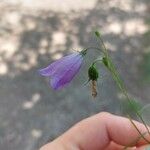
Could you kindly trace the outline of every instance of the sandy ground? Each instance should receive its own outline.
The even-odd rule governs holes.
[[[110,75],[102,65],[99,66],[101,76],[98,82],[98,96],[94,101],[91,97],[90,89],[89,85],[85,86],[83,85],[87,78],[87,69],[92,59],[99,54],[95,51],[90,51],[88,55],[89,59],[85,61],[79,74],[68,87],[60,91],[56,92],[51,89],[48,84],[48,79],[39,76],[37,72],[38,69],[47,65],[52,61],[76,50],[95,45],[99,45],[92,32],[96,29],[100,30],[111,55],[131,95],[144,103],[148,102],[150,87],[141,85],[139,79],[139,71],[138,64],[140,63],[142,54],[144,50],[142,43],[143,35],[148,29],[145,20],[148,16],[148,2],[137,0],[85,0],[42,0],[1,0],[0,3],[0,89],[0,150],[35,150],[48,141],[52,140],[70,127],[75,123],[84,118],[102,111],[107,111],[118,114],[122,114],[120,107],[120,102],[123,97],[116,87]]]

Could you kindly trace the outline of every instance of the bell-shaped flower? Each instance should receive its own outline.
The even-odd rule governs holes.
[[[39,72],[41,75],[50,77],[50,85],[51,85],[53,89],[57,90],[62,88],[70,82],[78,72],[81,67],[82,61],[83,61],[83,57],[85,54],[85,52],[83,51],[81,52],[76,52],[67,56],[60,58],[62,59],[57,60],[45,68],[39,70]]]

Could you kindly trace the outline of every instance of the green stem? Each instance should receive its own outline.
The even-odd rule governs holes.
[[[90,49],[94,49],[102,52],[103,53],[102,49],[95,47],[88,47],[87,49],[86,47],[84,51],[86,51]]]
[[[145,138],[143,134],[142,135],[140,131],[132,120],[130,116],[128,114],[128,117],[133,126],[134,126],[143,139],[148,143],[150,143],[150,141]]]
[[[98,62],[102,62],[102,57],[98,57],[100,58],[95,59],[93,63],[92,64],[94,65]]]
[[[111,73],[118,86],[123,93],[127,99],[131,106],[133,106],[131,99],[130,99],[125,87],[124,84],[121,79],[120,80],[119,73],[118,74],[117,70],[113,64],[111,58],[110,58],[106,47],[104,43],[102,38],[99,36],[98,37],[98,38],[100,41],[102,45],[102,49],[107,60],[108,60],[109,66],[107,67],[108,69]],[[133,107],[136,114],[141,120],[149,134],[150,136],[150,132],[149,129],[146,124],[142,117],[137,110]],[[137,126],[136,129],[138,129]],[[136,126],[135,124],[134,126]],[[141,136],[141,133],[140,134]]]
[[[123,83],[118,74],[119,74],[114,66],[112,67],[113,69],[109,71],[113,74],[114,78],[117,78],[115,80],[120,89],[123,93],[127,99],[131,106],[133,106],[133,104],[127,92]],[[136,114],[141,120],[147,130],[150,136],[150,132],[149,129],[146,124],[142,117],[137,110],[133,107],[134,110]],[[111,64],[113,65],[112,61]]]

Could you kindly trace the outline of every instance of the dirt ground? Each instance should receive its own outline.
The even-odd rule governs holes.
[[[88,66],[91,62],[98,54],[96,51],[89,51],[88,58],[84,63],[79,73],[75,78],[70,85],[60,91],[53,91],[49,86],[49,80],[38,75],[37,70],[42,67],[59,58],[76,50],[80,50],[86,47],[92,46],[100,44],[95,38],[93,32],[95,30],[100,30],[111,55],[129,91],[130,95],[137,99],[144,104],[149,102],[150,92],[150,86],[147,84],[142,84],[139,67],[145,48],[143,44],[144,37],[142,36],[149,30],[145,21],[149,16],[150,4],[145,0],[85,0],[42,0],[1,0],[0,3],[0,150],[35,150],[47,142],[52,140],[65,131],[75,123],[82,119],[102,111],[106,111],[121,115],[120,102],[123,97],[117,88],[114,82],[105,68],[101,65],[98,66],[100,71],[100,79],[98,82],[98,97],[94,100],[92,99],[89,85],[83,86],[87,79],[87,72]]]

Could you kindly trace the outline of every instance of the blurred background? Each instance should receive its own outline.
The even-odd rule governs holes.
[[[74,124],[82,119],[102,111],[106,111],[121,115],[124,114],[121,103],[124,98],[116,86],[116,85],[107,71],[102,65],[98,66],[100,73],[100,78],[98,82],[98,95],[95,100],[91,97],[90,86],[83,84],[88,80],[87,73],[88,66],[91,62],[99,53],[93,50],[89,51],[88,55],[79,73],[69,86],[59,91],[52,90],[49,85],[49,80],[38,75],[37,70],[46,66],[53,61],[76,50],[81,50],[86,47],[99,45],[93,33],[95,29],[101,31],[106,45],[118,70],[122,77],[128,90],[130,95],[144,105],[148,104],[150,99],[150,43],[150,0],[144,0],[74,0],[0,0],[0,150],[36,150],[44,144],[52,140],[64,132]]]

